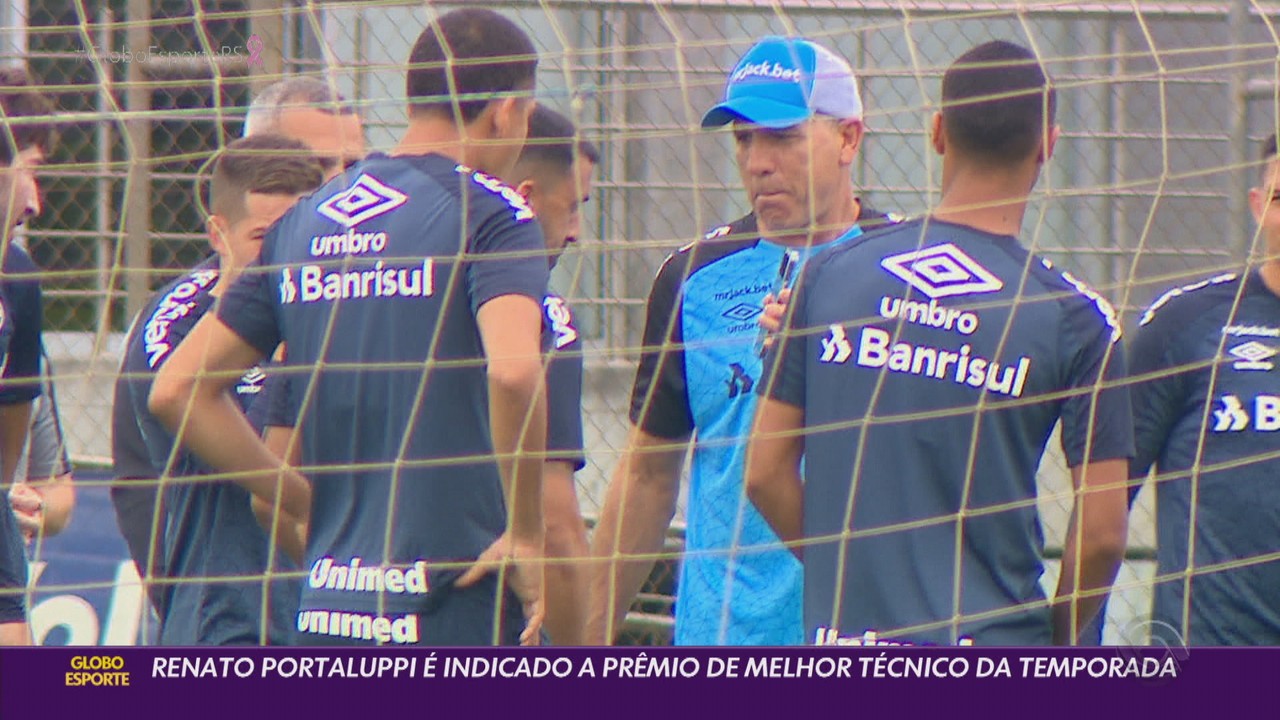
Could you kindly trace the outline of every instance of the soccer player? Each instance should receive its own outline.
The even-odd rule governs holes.
[[[245,115],[244,136],[274,134],[304,143],[320,161],[327,181],[363,157],[365,148],[361,119],[352,106],[326,82],[311,77],[290,77],[272,84],[256,96]],[[111,488],[111,497],[119,526],[141,577],[151,582],[163,577],[161,566],[152,551],[158,548],[161,525],[156,525],[164,510],[156,505],[160,496],[149,453],[141,436],[128,386],[138,380],[125,373],[117,377],[112,417],[112,449],[115,480]],[[245,394],[267,395],[270,387],[281,381],[280,376],[270,375],[264,383],[241,383],[239,389]],[[266,400],[248,404],[259,426],[266,424]],[[269,443],[282,453],[288,444],[287,434],[268,432]],[[159,612],[164,593],[158,584],[148,584],[149,596]]]
[[[32,403],[40,394],[40,365],[43,319],[40,285],[34,274],[39,271],[23,247],[14,241],[14,230],[28,219],[39,214],[41,207],[35,172],[51,148],[53,103],[32,88],[25,71],[17,68],[0,69],[0,113],[7,119],[18,119],[24,122],[10,124],[7,120],[0,132],[0,245],[0,363],[4,366],[0,386],[0,486],[8,487],[13,483],[28,436]],[[24,597],[28,577],[23,538],[15,514],[0,508],[0,645],[27,645],[31,642]]]
[[[546,427],[541,338],[549,269],[541,231],[523,197],[496,178],[510,176],[527,133],[537,57],[525,31],[494,11],[466,7],[442,15],[417,38],[408,67],[409,127],[391,156],[373,155],[295,207],[265,239],[259,267],[244,275],[221,302],[217,315],[202,321],[159,374],[150,405],[174,429],[185,420],[184,440],[212,465],[254,483],[257,495],[295,520],[309,521],[304,570],[309,568],[296,624],[300,643],[532,644],[540,638],[544,540],[540,489]],[[315,489],[271,454],[223,396],[236,377],[283,342],[288,346],[285,369],[298,378],[301,460]]]
[[[1133,387],[1136,453],[1129,475],[1137,487],[1154,463],[1156,470],[1158,584],[1154,588],[1153,632],[1167,642],[1190,645],[1280,645],[1280,564],[1274,557],[1280,546],[1275,530],[1280,514],[1280,489],[1275,485],[1280,469],[1273,432],[1280,427],[1280,394],[1276,388],[1276,356],[1280,349],[1280,161],[1274,134],[1265,142],[1258,185],[1249,192],[1249,204],[1266,251],[1263,263],[1248,272],[1220,274],[1163,294],[1141,318],[1131,346],[1131,372],[1140,382]]]
[[[159,644],[166,645],[196,645],[281,644],[291,639],[292,621],[300,588],[296,580],[275,581],[264,589],[262,580],[250,579],[280,565],[272,557],[273,544],[251,511],[250,494],[233,482],[203,479],[212,472],[176,441],[175,437],[146,408],[152,379],[199,320],[228,289],[248,263],[256,259],[264,234],[301,196],[322,184],[322,168],[304,144],[278,136],[257,135],[230,143],[218,157],[212,171],[208,231],[216,256],[157,292],[144,309],[129,338],[121,371],[138,380],[128,384],[129,398],[150,458],[150,477],[161,478],[165,531],[160,541],[161,565],[173,583],[163,591]],[[254,394],[236,393],[242,411],[246,409]]]
[[[1125,479],[1133,442],[1128,389],[1104,384],[1123,373],[1119,325],[1111,306],[1078,280],[1027,253],[1017,240],[1029,195],[1057,140],[1054,91],[1032,53],[1010,42],[990,42],[968,51],[946,71],[942,84],[942,110],[933,118],[932,145],[942,157],[942,198],[932,214],[829,251],[806,267],[792,299],[793,329],[779,345],[769,378],[759,385],[765,396],[749,451],[747,482],[751,499],[785,542],[804,540],[805,622],[808,638],[821,644],[882,642],[1023,645],[1072,642],[1101,603],[1117,571],[1126,537]],[[1055,602],[1047,603],[1041,590],[1042,544],[1035,504],[1035,471],[1051,431],[1058,419],[1077,494]]]
[[[570,307],[563,298],[551,293],[543,300],[551,350],[547,366],[547,459],[543,471],[543,499],[547,557],[561,562],[549,563],[546,570],[546,627],[551,641],[558,645],[582,645],[587,596],[587,574],[583,561],[588,553],[586,530],[577,498],[574,473],[585,465],[582,417],[583,351]],[[593,175],[600,156],[592,142],[577,139],[572,121],[541,105],[531,115],[527,140],[510,180],[538,217],[553,268],[566,246],[575,242],[581,225],[580,205],[590,199]]]
[[[770,37],[750,48],[730,74],[723,101],[704,115],[705,128],[732,123],[738,168],[754,212],[714,230],[667,258],[649,293],[642,354],[632,393],[630,439],[614,473],[592,542],[592,556],[609,560],[592,579],[588,641],[610,643],[653,563],[625,557],[658,553],[674,511],[686,449],[694,438],[687,522],[687,552],[680,566],[674,642],[683,645],[781,645],[801,642],[801,567],[747,501],[743,486],[744,446],[756,403],[753,388],[762,375],[755,319],[787,253],[802,263],[817,248],[846,242],[886,218],[862,205],[854,192],[850,170],[863,138],[863,108],[857,81],[848,63],[820,45],[803,39]]]

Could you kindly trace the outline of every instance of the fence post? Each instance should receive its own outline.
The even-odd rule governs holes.
[[[125,245],[123,257],[125,267],[126,315],[131,319],[141,310],[149,294],[150,241],[151,217],[150,207],[151,103],[150,85],[145,82],[143,63],[129,62],[127,66],[126,105],[128,114],[125,122],[129,139],[130,161],[126,184],[125,211]],[[151,41],[150,25],[151,15],[150,0],[128,0],[127,48],[135,52],[149,48]]]

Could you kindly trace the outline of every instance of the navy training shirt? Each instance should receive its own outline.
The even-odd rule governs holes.
[[[269,570],[281,573],[297,571],[278,551],[272,558],[268,534],[257,521],[251,509],[250,493],[229,481],[193,481],[213,471],[187,449],[175,446],[175,437],[146,408],[155,374],[214,302],[211,292],[219,277],[216,258],[205,263],[159,290],[141,313],[129,339],[122,368],[130,381],[127,385],[132,411],[152,467],[144,477],[169,479],[163,487],[164,527],[159,542],[162,574],[176,582],[161,590],[163,614],[159,642],[163,645],[198,645],[289,644],[300,583],[295,579],[274,578],[265,597],[260,577]],[[253,369],[238,383],[235,394],[243,412],[255,396],[252,388],[260,387],[261,370]],[[264,638],[261,615],[264,603],[268,604],[268,624]],[[150,534],[151,517],[134,519]],[[130,407],[116,407],[115,413],[130,413]],[[123,457],[135,457],[137,448],[130,448]]]
[[[1033,645],[1051,642],[1051,619],[1041,587],[1043,539],[1037,513],[1035,473],[1054,424],[1061,418],[1068,466],[1131,456],[1133,443],[1128,391],[1123,385],[1098,391],[1099,379],[1123,376],[1119,325],[1109,304],[1075,278],[1028,254],[1014,239],[935,220],[917,220],[870,235],[818,257],[804,272],[795,294],[794,331],[781,346],[771,398],[803,408],[805,414],[804,533],[808,539],[854,533],[846,543],[827,542],[805,547],[805,624],[810,639],[819,642]],[[961,510],[970,515],[957,527]]]
[[[544,346],[547,351],[547,451],[549,460],[568,462],[576,472],[586,466],[582,414],[582,393],[584,358],[580,336],[576,328],[572,309],[562,297],[549,293],[543,301],[544,315]],[[283,373],[271,373],[266,380],[260,402],[255,402],[250,408],[250,417],[263,427],[294,427],[303,398],[296,391],[297,378]]]
[[[460,571],[506,529],[506,509],[489,427],[488,384],[476,314],[485,302],[503,295],[524,295],[542,304],[550,277],[542,235],[530,209],[512,188],[439,155],[389,157],[376,153],[295,206],[265,238],[259,268],[251,268],[228,292],[219,309],[220,320],[266,356],[283,340],[288,348],[285,364],[299,395],[310,394],[298,418],[303,463],[314,487],[303,594],[297,621],[300,642],[429,643],[457,625],[452,641],[486,645],[494,641],[492,604],[497,600],[496,579],[462,591],[451,586]],[[433,611],[460,605],[475,610],[463,617]],[[507,613],[519,617],[518,603],[506,602]]]
[[[1256,270],[1245,275],[1223,274],[1167,292],[1142,317],[1131,344],[1131,372],[1139,382],[1133,386],[1136,451],[1130,475],[1140,481],[1156,465],[1157,539],[1157,573],[1169,579],[1154,586],[1153,633],[1166,632],[1165,638],[1193,645],[1280,645],[1280,562],[1274,558],[1280,547],[1280,455],[1280,388],[1276,366],[1280,352],[1280,297],[1267,288]],[[1193,560],[1189,597],[1183,575]],[[1194,504],[1194,535],[1190,522]]]
[[[0,267],[3,277],[0,281],[0,366],[3,370],[0,380],[0,404],[9,405],[30,402],[41,394],[40,363],[42,345],[43,311],[41,291],[37,274],[39,270],[25,249],[10,241]],[[24,542],[15,517],[9,510],[6,497],[4,507],[0,509],[0,623],[22,622],[26,620],[25,592],[28,580],[28,570]]]

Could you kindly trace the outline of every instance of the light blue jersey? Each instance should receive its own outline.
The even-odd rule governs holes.
[[[772,289],[786,247],[755,237],[755,222],[751,216],[709,232],[704,240],[673,253],[661,268],[649,298],[644,347],[651,350],[642,357],[632,397],[631,421],[650,435],[674,439],[695,436],[687,514],[686,553],[681,564],[676,603],[675,643],[679,645],[786,645],[802,643],[802,567],[746,498],[743,481],[747,439],[756,407],[756,384],[762,381],[763,362],[757,347],[763,299]],[[864,212],[865,220],[832,244],[839,244],[862,234],[862,225],[883,224],[885,217]],[[799,264],[829,246],[795,250]]]

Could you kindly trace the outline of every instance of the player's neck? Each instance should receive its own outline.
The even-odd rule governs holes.
[[[224,257],[219,256],[219,269],[218,279],[208,293],[213,297],[220,297],[223,293],[239,276],[241,269],[236,267]]]
[[[1259,275],[1265,287],[1276,296],[1280,296],[1280,259],[1273,259],[1265,262],[1259,267]]]
[[[1028,200],[1028,192],[1034,183],[1034,178],[1028,179],[1026,173],[1014,172],[999,173],[986,168],[975,167],[949,173],[944,170],[942,196],[931,217],[951,223],[968,226],[981,231],[999,235],[1018,236],[1021,230]]]
[[[848,201],[839,203],[833,211],[824,217],[816,218],[811,228],[804,232],[772,232],[761,223],[760,230],[761,237],[777,244],[792,247],[800,247],[817,246],[829,243],[844,235],[859,220],[861,213],[861,202],[850,193]]]
[[[412,118],[401,140],[390,153],[391,156],[414,156],[430,154],[437,154],[463,164],[468,164],[468,143],[453,121],[431,116]]]

